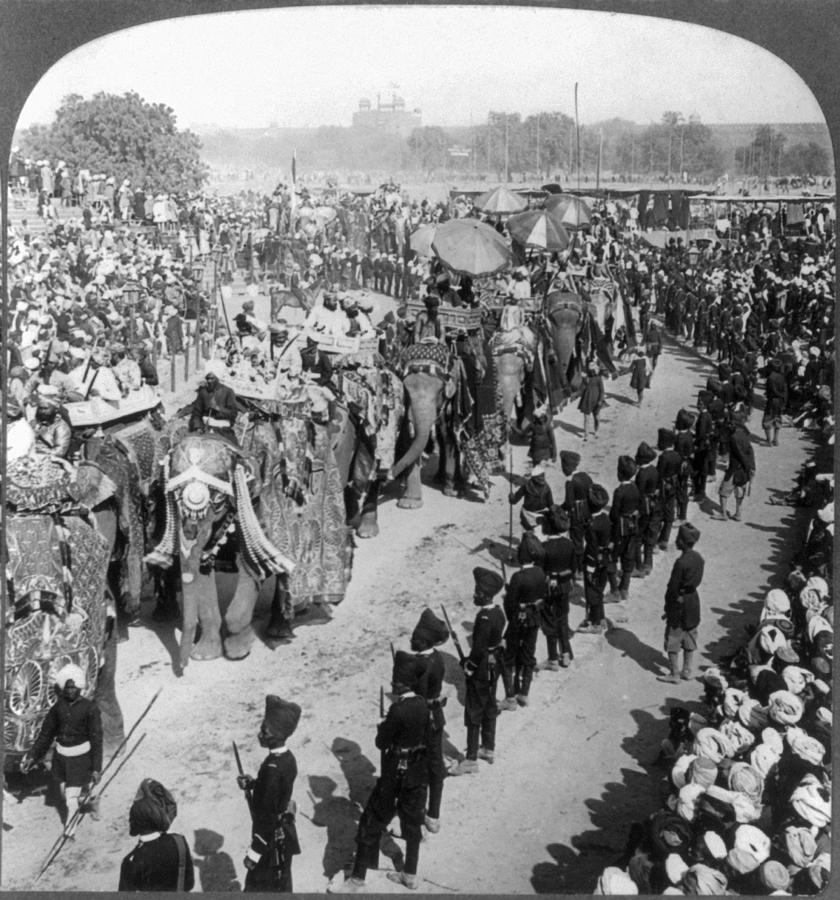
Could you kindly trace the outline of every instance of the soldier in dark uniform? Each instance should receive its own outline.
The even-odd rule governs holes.
[[[86,686],[85,674],[79,666],[69,662],[55,674],[55,688],[58,696],[46,717],[32,748],[21,760],[20,770],[24,775],[45,755],[55,741],[51,764],[52,774],[57,782],[62,801],[61,815],[65,825],[65,833],[68,837],[73,835],[75,828],[73,818],[77,812],[90,811],[95,818],[98,814],[97,801],[85,798],[101,778],[103,751],[103,731],[100,711],[94,700],[85,698],[81,695]]]
[[[680,456],[682,463],[677,481],[676,496],[676,518],[683,522],[687,517],[687,510],[690,497],[690,487],[691,463],[694,453],[694,439],[691,430],[694,420],[693,416],[687,409],[679,409],[675,421],[674,449]]]
[[[560,452],[560,461],[563,474],[567,476],[563,506],[568,515],[570,523],[570,536],[575,548],[575,554],[573,562],[573,577],[583,573],[585,544],[585,534],[589,519],[588,496],[592,481],[588,473],[577,471],[581,458],[579,453],[565,450]]]
[[[374,290],[378,292],[383,292],[383,258],[381,253],[375,253],[371,266],[374,284]]]
[[[658,439],[657,444],[660,454],[657,464],[657,468],[659,475],[659,487],[662,516],[662,521],[657,541],[657,548],[662,551],[667,550],[672,528],[676,517],[678,485],[684,468],[686,464],[681,456],[675,449],[675,433],[669,429],[661,428],[658,431]]]
[[[609,580],[613,591],[617,586],[615,576],[615,568],[612,558],[612,525],[606,508],[609,498],[606,488],[598,484],[593,484],[589,491],[588,504],[591,515],[586,531],[585,542],[584,594],[586,607],[585,619],[577,631],[584,633],[602,633],[606,627],[606,621],[604,615],[604,591]]]
[[[664,645],[669,660],[670,674],[658,680],[674,684],[691,678],[693,657],[697,647],[697,631],[700,621],[700,604],[697,590],[702,581],[704,569],[704,559],[693,548],[700,536],[698,529],[688,522],[679,527],[676,544],[682,555],[674,562],[665,595],[665,609],[662,617],[666,622]],[[683,663],[681,669],[679,663],[679,652],[683,650]]]
[[[247,775],[238,775],[237,785],[248,794],[252,820],[252,839],[244,861],[247,871],[244,892],[293,892],[292,875],[292,857],[300,852],[295,824],[295,804],[291,797],[298,769],[295,756],[284,744],[294,732],[301,716],[301,707],[274,695],[267,695],[265,703],[265,713],[258,736],[259,743],[269,751],[255,779]]]
[[[659,488],[659,473],[655,464],[657,457],[656,451],[643,440],[637,449],[635,461],[638,468],[635,478],[635,483],[639,493],[638,539],[636,545],[636,565],[633,577],[644,577],[652,573],[653,557],[653,550],[658,540],[662,518]]]
[[[727,469],[719,489],[720,519],[726,521],[729,516],[727,509],[728,498],[734,493],[736,501],[735,513],[730,516],[734,521],[740,521],[740,511],[747,488],[755,474],[755,460],[749,432],[746,427],[746,414],[741,410],[736,410],[733,414],[733,430],[730,443],[730,455]]]
[[[194,886],[194,867],[188,844],[183,835],[168,832],[177,813],[177,804],[171,793],[160,783],[151,779],[143,779],[129,812],[129,834],[138,838],[137,846],[122,860],[118,891],[123,892],[191,891]]]
[[[707,407],[712,397],[707,390],[701,390],[698,395],[697,404],[698,414],[694,424],[693,440],[694,444],[694,453],[692,461],[694,500],[700,501],[705,498],[706,485],[709,475],[714,473],[714,458],[713,454],[714,424]]]
[[[543,528],[548,537],[543,543],[545,554],[544,569],[547,579],[547,598],[542,610],[542,628],[546,638],[548,657],[547,669],[554,671],[569,666],[573,657],[570,639],[569,617],[576,548],[569,535],[570,517],[563,507],[554,505],[545,518]]]
[[[429,733],[427,743],[429,794],[424,824],[431,833],[437,833],[440,829],[440,810],[446,769],[443,752],[443,738],[446,721],[443,709],[447,699],[441,697],[445,668],[442,657],[435,648],[447,641],[450,635],[447,626],[430,609],[425,608],[411,636],[411,649],[425,667],[416,692],[426,700],[430,713]]]
[[[387,873],[389,880],[414,890],[418,884],[417,872],[428,781],[426,747],[429,719],[428,703],[416,693],[425,666],[414,654],[398,650],[393,661],[392,688],[395,699],[377,730],[376,745],[382,752],[382,771],[360,818],[356,838],[357,848],[350,877],[329,890],[338,893],[364,893],[367,869],[378,866],[380,840],[395,814],[399,816],[402,836],[406,841],[404,871]]]
[[[767,446],[778,446],[778,437],[783,415],[788,403],[788,389],[786,380],[782,371],[781,361],[777,359],[772,359],[769,364],[765,388],[766,403],[762,421],[762,426],[766,435]]]
[[[523,506],[520,512],[520,523],[527,533],[537,526],[539,514],[547,512],[554,504],[552,492],[546,481],[544,467],[538,464],[533,467],[531,473],[515,491],[511,491],[509,495],[509,503],[513,505],[523,498]]]
[[[621,600],[628,600],[631,574],[635,566],[637,544],[639,539],[638,524],[640,501],[639,490],[633,481],[637,470],[636,464],[630,456],[622,455],[618,459],[617,474],[619,484],[613,494],[610,516],[612,528],[613,559],[620,567],[620,578],[618,589]]]
[[[480,608],[474,623],[471,651],[462,663],[466,676],[465,724],[467,729],[467,746],[466,759],[450,771],[450,775],[472,774],[478,771],[478,758],[492,763],[494,759],[496,724],[498,713],[496,694],[498,680],[502,670],[502,641],[505,625],[505,617],[500,607],[494,603],[494,598],[504,586],[504,580],[498,573],[483,567],[473,569],[475,584],[473,603]]]
[[[542,567],[545,554],[542,544],[533,532],[525,532],[518,549],[518,561],[522,568],[513,574],[509,583],[504,602],[504,609],[508,624],[505,636],[506,643],[504,661],[507,674],[506,696],[502,709],[515,710],[518,706],[527,706],[530,686],[536,661],[535,652],[542,606],[545,601],[547,590],[545,573]]]

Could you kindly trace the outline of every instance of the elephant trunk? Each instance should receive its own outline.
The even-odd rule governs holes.
[[[412,404],[412,420],[415,434],[412,442],[405,454],[394,464],[389,477],[395,479],[406,470],[412,467],[419,459],[429,439],[436,416],[436,411],[434,407],[430,409],[418,408]]]

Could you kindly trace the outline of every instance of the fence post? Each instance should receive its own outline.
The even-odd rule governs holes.
[[[189,347],[185,346],[183,351],[184,353],[184,375],[185,383],[189,378]]]
[[[170,356],[170,385],[172,393],[174,393],[176,389],[176,370],[175,361],[176,355],[173,351]]]

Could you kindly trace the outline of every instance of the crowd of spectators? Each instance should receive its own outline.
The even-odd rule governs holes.
[[[779,446],[779,429],[788,424],[810,428],[816,441],[814,456],[799,472],[796,489],[776,501],[801,508],[792,555],[767,560],[778,572],[780,584],[755,603],[738,653],[715,661],[701,674],[703,696],[695,706],[671,706],[669,733],[657,762],[664,769],[662,810],[632,827],[624,854],[599,877],[596,894],[815,894],[824,890],[830,878],[832,723],[834,489],[830,447],[834,440],[834,236],[828,231],[795,240],[751,232],[736,246],[666,247],[653,267],[629,266],[643,312],[662,315],[671,334],[718,365],[701,396],[707,408],[716,410],[715,451],[726,455],[732,431],[730,410],[761,405],[756,387],[762,375],[766,385],[762,420],[767,446]]]

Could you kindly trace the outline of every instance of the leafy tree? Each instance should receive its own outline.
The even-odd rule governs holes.
[[[825,175],[831,172],[833,168],[830,161],[828,152],[822,147],[811,140],[808,144],[798,143],[790,147],[784,154],[781,161],[782,174],[791,174],[803,176],[812,175]]]
[[[72,170],[84,169],[130,179],[134,186],[147,186],[156,191],[181,192],[200,189],[209,172],[199,156],[200,140],[191,131],[178,131],[174,111],[164,104],[150,104],[133,91],[121,96],[100,92],[87,101],[79,94],[66,95],[51,125],[35,125],[23,132],[20,142],[22,153],[32,158],[47,158],[53,161],[64,160]]]
[[[775,130],[769,124],[759,126],[756,130],[752,142],[735,150],[735,161],[745,174],[765,178],[769,176],[779,174],[782,159],[783,149],[786,139],[785,135]]]
[[[450,142],[446,134],[442,128],[434,126],[426,126],[412,130],[407,142],[410,151],[417,161],[425,171],[428,179],[435,169],[445,166],[447,159],[447,152]]]

